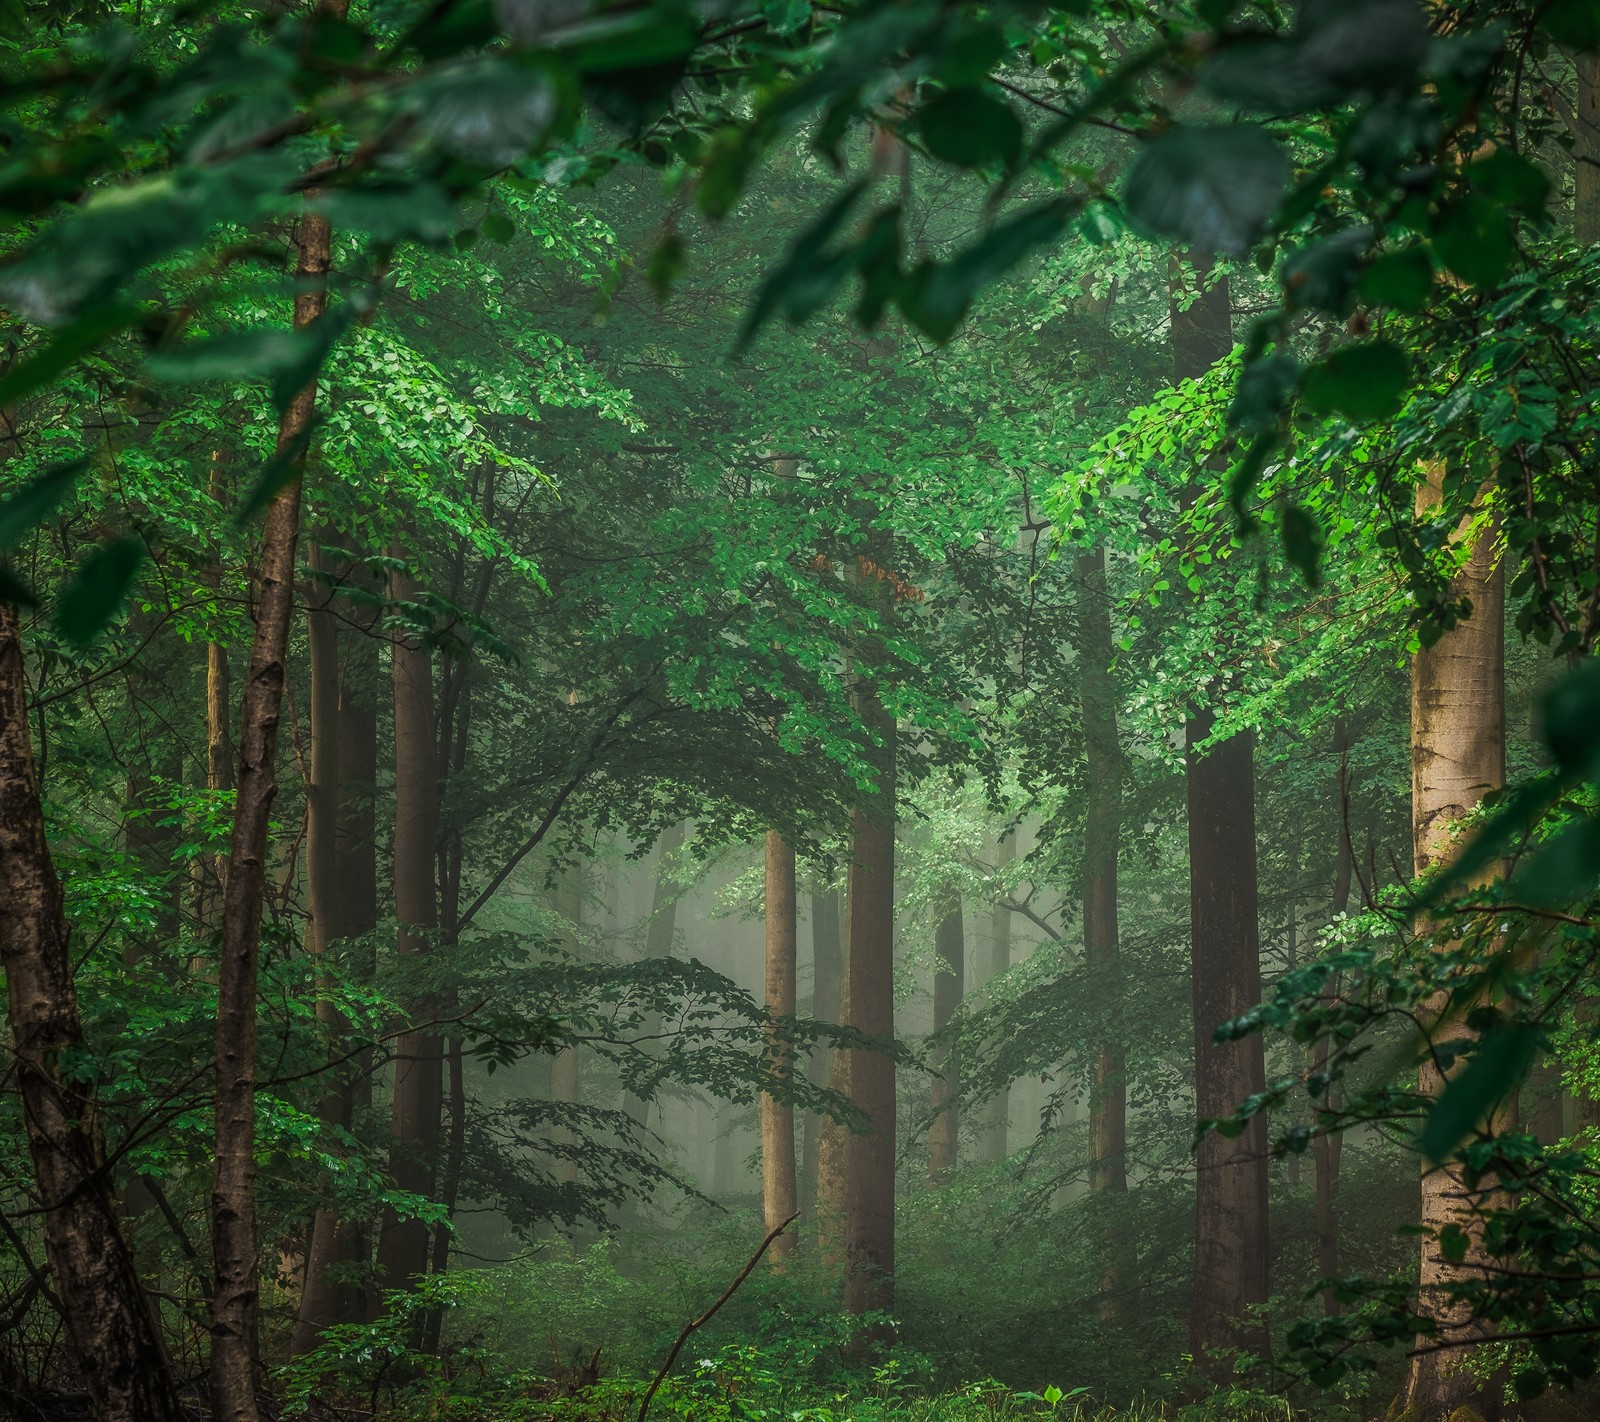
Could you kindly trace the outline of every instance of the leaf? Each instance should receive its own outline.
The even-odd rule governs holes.
[[[1587,897],[1600,879],[1600,817],[1586,815],[1563,827],[1517,870],[1509,886],[1510,895],[1517,902],[1538,909],[1563,909]]]
[[[1576,778],[1600,779],[1600,660],[1590,659],[1556,683],[1543,697],[1540,709],[1540,725],[1543,738],[1557,764],[1566,775]]]
[[[1415,246],[1375,257],[1368,263],[1358,282],[1358,292],[1367,302],[1404,312],[1417,312],[1425,309],[1430,300],[1434,277],[1434,269],[1425,247]]]
[[[1441,262],[1461,280],[1475,286],[1490,287],[1498,285],[1508,272],[1515,255],[1510,213],[1483,193],[1470,193],[1467,197],[1451,206],[1442,216],[1433,237],[1433,247]]]
[[[1285,258],[1282,269],[1282,285],[1290,301],[1298,307],[1322,310],[1342,319],[1349,314],[1354,302],[1354,290],[1361,268],[1361,259],[1373,240],[1373,230],[1364,224],[1295,250]]]
[[[820,217],[794,241],[786,258],[764,282],[740,333],[739,344],[744,347],[772,314],[781,310],[791,322],[801,320],[822,305],[854,266],[855,251],[849,247],[828,251],[828,245],[866,190],[866,183],[853,184]]]
[[[1008,105],[977,88],[960,88],[942,93],[920,109],[915,119],[915,127],[932,156],[959,167],[976,168],[995,161],[1013,162],[1020,152],[1024,134],[1021,122]]]
[[[1573,49],[1586,52],[1600,49],[1600,5],[1596,5],[1593,0],[1555,0],[1542,8],[1539,20],[1540,27],[1555,43]]]
[[[79,476],[89,465],[86,457],[52,466],[0,504],[0,550],[12,548],[29,532],[50,516],[70,491]]]
[[[973,298],[1037,247],[1057,237],[1080,206],[1076,200],[1056,199],[1040,204],[996,228],[945,265],[922,264],[907,283],[899,304],[909,320],[935,341],[944,342],[954,334]]]
[[[1290,161],[1278,142],[1257,127],[1176,127],[1145,145],[1138,154],[1125,184],[1124,203],[1131,216],[1152,233],[1180,240],[1200,249],[1242,256],[1259,236],[1287,188],[1290,176]]]
[[[18,607],[35,608],[40,600],[32,589],[22,582],[10,567],[0,562],[0,601],[12,604]]]
[[[1431,1109],[1419,1133],[1418,1143],[1425,1158],[1432,1164],[1444,1163],[1523,1079],[1542,1042],[1538,1028],[1529,1022],[1511,1022],[1484,1035],[1462,1071],[1448,1080],[1443,1092]]]
[[[44,348],[10,370],[0,380],[0,408],[9,407],[52,382],[79,359],[95,349],[112,335],[130,326],[137,320],[138,311],[126,306],[113,306],[108,309],[91,310],[58,330],[54,337]]]
[[[665,232],[653,249],[646,270],[647,281],[658,300],[665,300],[673,285],[684,269],[686,261],[686,250],[681,237],[675,229]]]
[[[1544,171],[1527,158],[1504,147],[1496,147],[1483,157],[1474,160],[1466,169],[1467,179],[1496,203],[1517,209],[1532,216],[1544,213],[1552,185]]]
[[[100,547],[81,563],[72,581],[61,596],[55,619],[57,629],[65,640],[79,646],[86,646],[98,636],[117,614],[145,556],[145,543],[138,536],[128,536]]]
[[[516,234],[515,224],[505,215],[498,212],[489,212],[483,218],[480,224],[481,231],[489,240],[502,244],[510,242]]]
[[[1357,423],[1386,419],[1397,413],[1403,405],[1410,377],[1410,362],[1406,354],[1386,339],[1340,348],[1308,372],[1303,388],[1306,402],[1323,413],[1338,413]]]
[[[1416,0],[1305,0],[1298,6],[1295,28],[1288,36],[1232,35],[1219,44],[1200,70],[1200,82],[1214,94],[1245,107],[1278,114],[1300,113],[1412,86],[1428,55],[1429,32],[1426,14]]]
[[[1280,522],[1280,531],[1286,558],[1302,575],[1308,587],[1315,589],[1321,585],[1320,559],[1325,543],[1323,531],[1315,516],[1301,506],[1292,504],[1283,511]]]
[[[807,22],[811,12],[810,0],[765,0],[761,7],[761,13],[769,30],[776,35],[783,36],[796,32]]]
[[[1282,353],[1249,362],[1242,369],[1228,413],[1229,428],[1252,432],[1277,428],[1283,411],[1299,382],[1301,367],[1299,360],[1291,354]]]

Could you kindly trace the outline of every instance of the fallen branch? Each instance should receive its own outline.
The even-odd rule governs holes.
[[[768,1248],[799,1216],[797,1211],[770,1231],[741,1271],[714,1304],[703,1314],[685,1325],[642,1400],[636,1422],[644,1422],[651,1401],[675,1362],[684,1344],[692,1333],[708,1322],[729,1300],[750,1274]]]

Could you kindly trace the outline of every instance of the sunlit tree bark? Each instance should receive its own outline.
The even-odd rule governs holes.
[[[1411,672],[1413,869],[1420,875],[1449,860],[1459,824],[1486,794],[1505,784],[1504,579],[1497,528],[1491,523],[1476,530],[1470,554],[1451,591],[1471,602],[1471,615],[1413,656]],[[1421,1185],[1420,1217],[1423,1228],[1419,1282],[1419,1311],[1437,1322],[1444,1335],[1459,1343],[1473,1334],[1470,1320],[1459,1304],[1443,1292],[1453,1280],[1474,1276],[1483,1260],[1472,1210],[1478,1197],[1467,1189],[1459,1165],[1447,1164],[1425,1170]],[[1419,1350],[1413,1357],[1399,1402],[1412,1422],[1436,1422],[1468,1404],[1494,1414],[1500,1380],[1482,1381],[1468,1368],[1465,1348]],[[1445,471],[1443,463],[1429,465],[1417,493],[1417,512],[1425,517],[1440,505]],[[1473,1241],[1459,1264],[1445,1258],[1436,1235],[1455,1224]],[[1442,1092],[1446,1076],[1430,1057],[1421,1068],[1419,1086],[1428,1096]],[[1434,1038],[1465,1034],[1465,1023],[1435,1018]],[[1437,1015],[1446,1009],[1443,998],[1430,1005]]]

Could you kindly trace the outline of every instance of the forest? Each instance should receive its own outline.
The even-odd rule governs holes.
[[[0,0],[0,954],[9,1014],[0,1055],[0,1416],[26,1422],[1568,1422],[1600,1411],[1600,0]]]

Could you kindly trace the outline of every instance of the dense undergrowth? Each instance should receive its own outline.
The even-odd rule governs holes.
[[[1263,1422],[1303,1415],[1348,1419],[1383,1411],[1371,1401],[1393,1387],[1388,1371],[1367,1375],[1362,1389],[1334,1393],[1287,1387],[1284,1374],[1257,1366],[1223,1389],[1197,1384],[1170,1298],[1130,1300],[1123,1315],[1106,1317],[1092,1301],[1084,1253],[1056,1215],[1007,1239],[939,1228],[943,1213],[931,1191],[908,1217],[898,1273],[897,1308],[890,1342],[864,1358],[852,1346],[864,1323],[841,1312],[829,1269],[808,1250],[780,1271],[758,1268],[706,1326],[691,1334],[649,1404],[648,1417],[693,1422],[823,1422],[846,1417],[901,1422],[1058,1418],[1079,1422]],[[722,1293],[761,1234],[753,1211],[693,1209],[669,1227],[579,1241],[553,1236],[512,1260],[436,1278],[417,1296],[393,1296],[391,1313],[377,1323],[331,1328],[316,1351],[277,1371],[287,1415],[338,1422],[438,1419],[491,1422],[570,1418],[598,1422],[639,1418],[642,1398],[684,1326]],[[1154,1248],[1182,1243],[1167,1236],[1179,1223],[1157,1211],[1141,1222]],[[1306,1305],[1285,1297],[1265,1321],[1276,1336]],[[435,1312],[443,1346],[432,1354],[417,1347]]]

